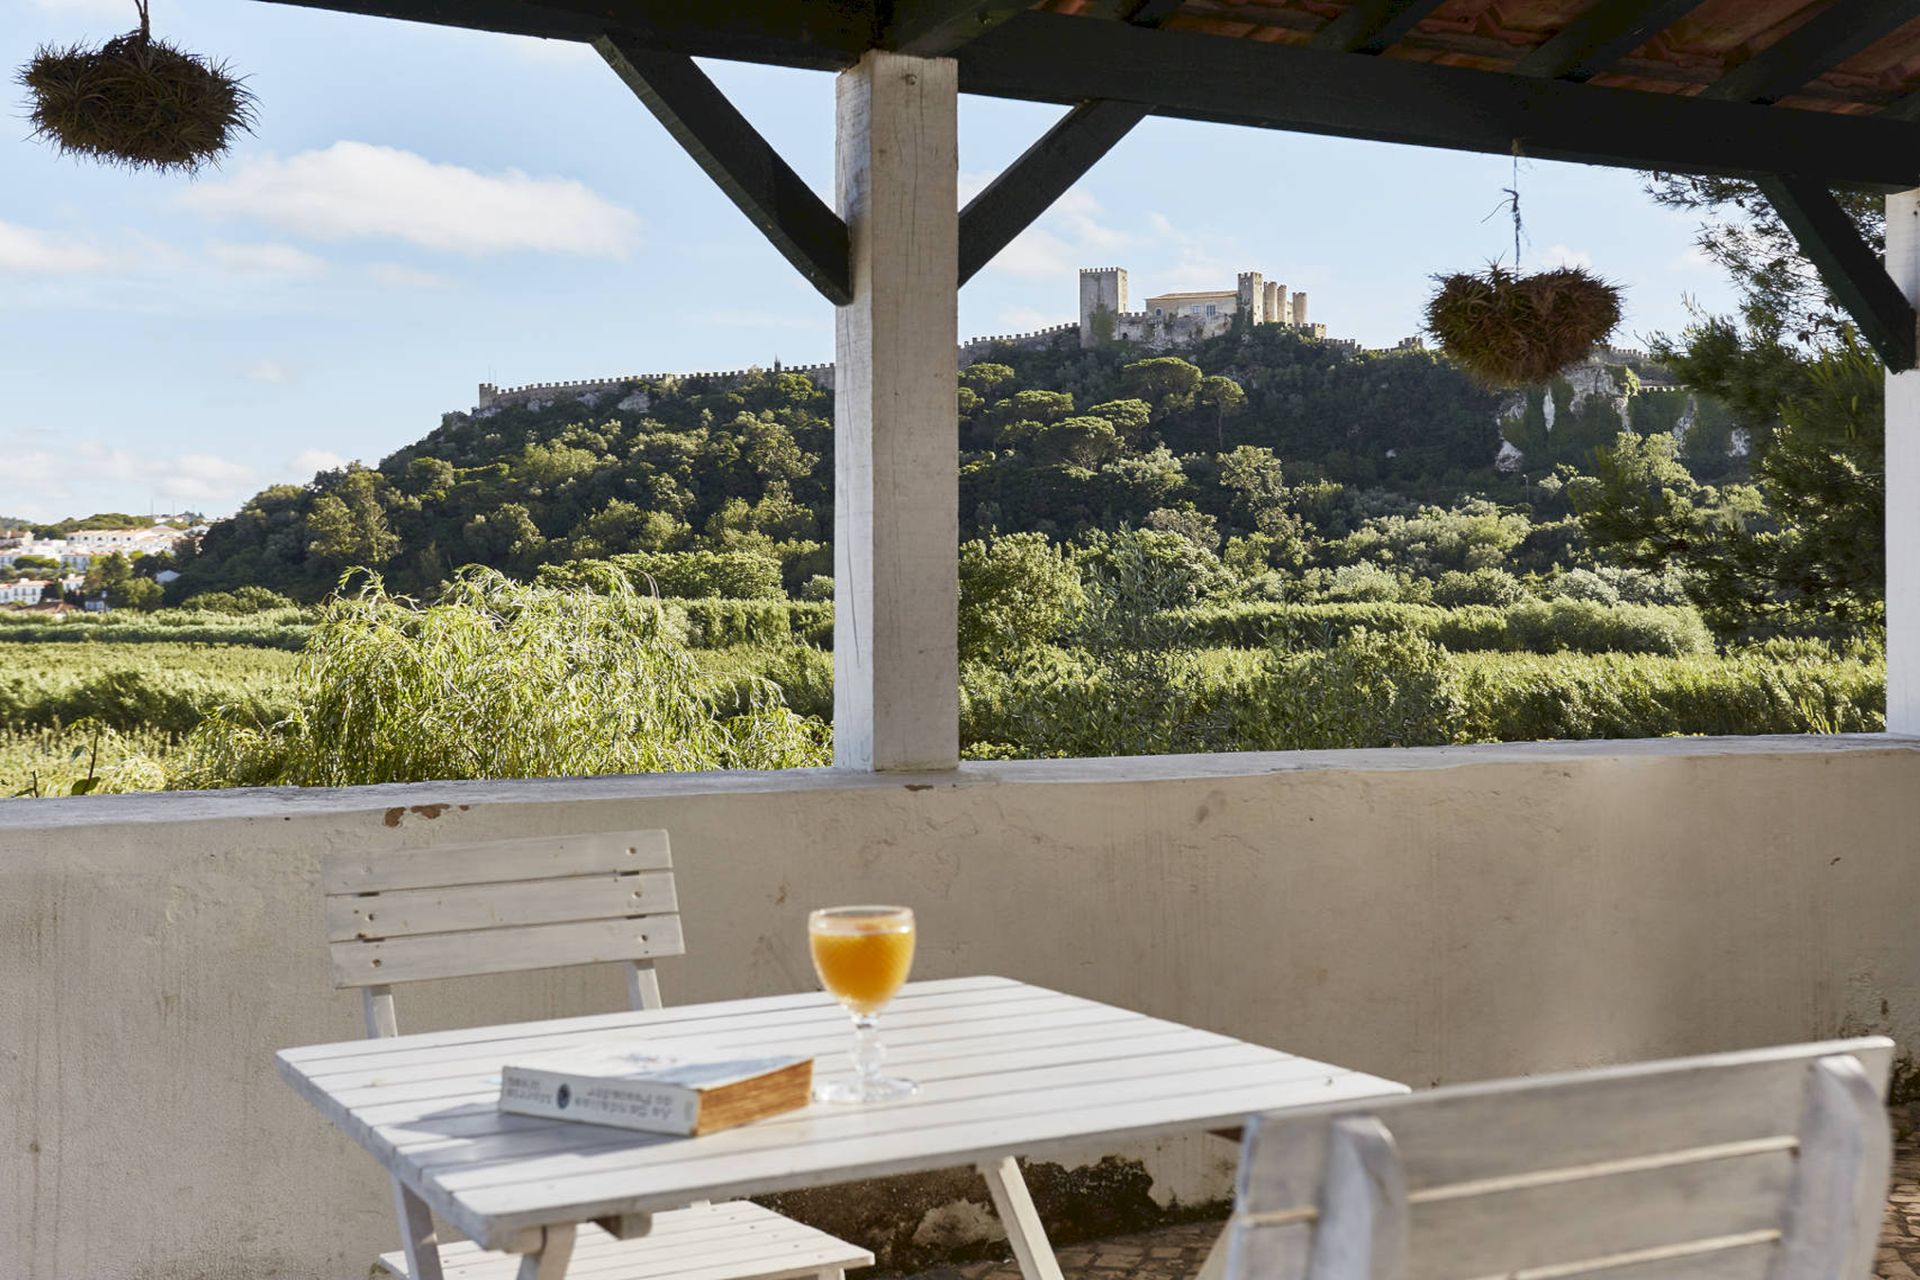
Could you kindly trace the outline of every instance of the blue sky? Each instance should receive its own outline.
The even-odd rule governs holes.
[[[588,48],[309,11],[251,0],[153,0],[155,31],[233,62],[260,96],[260,128],[218,170],[191,182],[66,160],[26,138],[22,92],[6,80],[9,129],[0,132],[0,514],[46,519],[100,509],[229,511],[264,484],[300,480],[343,459],[377,460],[473,402],[475,385],[831,359],[832,312],[757,235]],[[960,295],[962,336],[1025,330],[1073,318],[1078,266],[1127,266],[1135,298],[1173,287],[1228,287],[1240,268],[1310,292],[1313,319],[1372,346],[1414,333],[1431,274],[1511,254],[1510,229],[1493,211],[1509,181],[1509,160],[1174,121],[1148,121]],[[1691,221],[1651,206],[1633,173],[1538,162],[1521,171],[1529,265],[1578,260],[1627,285],[1626,339],[1683,325],[1686,297],[1725,308],[1725,282],[1691,249]],[[830,197],[833,81],[823,74],[710,63],[711,73],[808,181]],[[133,24],[132,0],[0,0],[0,68],[18,67],[40,42],[104,38]],[[1057,108],[966,98],[961,113],[962,194],[974,191],[1058,116]]]

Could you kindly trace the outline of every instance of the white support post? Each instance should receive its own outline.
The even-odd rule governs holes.
[[[1920,370],[1887,374],[1885,434],[1886,483],[1887,729],[1891,733],[1920,734]],[[1887,197],[1886,263],[1889,273],[1909,299],[1920,305],[1920,188]]]
[[[839,77],[837,88],[837,207],[850,232],[852,303],[837,309],[835,380],[835,763],[844,769],[905,771],[953,768],[958,754],[957,569],[958,513],[957,400],[957,75],[954,61],[873,51]]]

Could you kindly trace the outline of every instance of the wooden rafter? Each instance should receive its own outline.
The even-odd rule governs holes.
[[[1890,370],[1901,372],[1915,368],[1917,328],[1920,317],[1848,214],[1826,185],[1793,176],[1766,176],[1758,179],[1759,185],[1863,337],[1877,351]]]
[[[688,56],[655,48],[625,33],[598,37],[594,46],[688,153],[769,240],[825,297],[841,306],[852,300],[847,225],[786,163]]]
[[[1519,75],[1586,81],[1699,6],[1702,0],[1601,0],[1515,64],[1512,70]]]
[[[1920,128],[1908,122],[1639,92],[1397,59],[1349,57],[1317,50],[1175,30],[1149,30],[1028,10],[959,51],[962,91],[1070,103],[1101,97],[1136,102],[1154,114],[1507,155],[1518,142],[1527,155],[1597,164],[1744,177],[1763,172],[1792,172],[1836,185],[1901,191],[1915,184]]]
[[[1347,53],[1379,54],[1402,38],[1425,17],[1439,7],[1443,0],[1356,0],[1315,34],[1312,43],[1318,48]]]
[[[1770,103],[1788,95],[1919,15],[1913,0],[1841,0],[1703,89],[1701,97],[1729,101]]]

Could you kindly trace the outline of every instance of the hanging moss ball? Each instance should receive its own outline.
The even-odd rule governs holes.
[[[1496,386],[1523,386],[1544,383],[1565,367],[1583,359],[1616,329],[1621,319],[1621,296],[1619,288],[1580,268],[1568,267],[1522,276],[1495,265],[1483,273],[1436,276],[1439,286],[1426,308],[1426,326],[1450,358],[1477,379]]]
[[[218,159],[240,132],[251,132],[255,118],[253,94],[227,68],[137,30],[99,46],[42,47],[17,76],[31,94],[30,118],[35,136],[64,151],[138,169],[193,172]]]

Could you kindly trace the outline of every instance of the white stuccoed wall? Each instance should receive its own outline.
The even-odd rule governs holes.
[[[358,1035],[356,998],[329,990],[315,870],[326,851],[658,825],[672,831],[693,958],[662,966],[670,1002],[811,988],[802,927],[807,907],[850,899],[907,901],[922,918],[921,977],[998,971],[1417,1084],[1879,1030],[1907,1041],[1920,1029],[1920,958],[1911,921],[1920,893],[1920,742],[1868,738],[1707,740],[979,765],[948,774],[880,778],[823,771],[0,803],[0,1276],[10,1280],[356,1280],[393,1235],[385,1189],[371,1162],[280,1084],[269,1062],[274,1048]],[[403,1028],[618,1007],[619,977],[495,980],[400,994]],[[1225,1148],[1193,1145],[1161,1190],[1224,1192]]]

